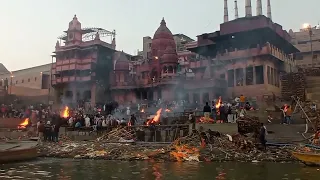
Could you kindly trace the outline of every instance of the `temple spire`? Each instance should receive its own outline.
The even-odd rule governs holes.
[[[237,0],[234,1],[235,5],[235,19],[238,19],[239,17],[238,13],[238,9]]]
[[[228,12],[228,0],[224,0],[224,22],[228,22],[229,21]]]
[[[246,0],[245,3],[245,17],[252,17],[252,11],[251,0]]]
[[[271,5],[270,0],[267,0],[267,17],[271,19],[272,21],[271,7]]]
[[[256,5],[256,15],[258,16],[263,14],[262,11],[262,1],[261,0],[257,0]]]

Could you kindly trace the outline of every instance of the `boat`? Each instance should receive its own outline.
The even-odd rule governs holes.
[[[292,152],[292,155],[297,159],[301,161],[305,164],[309,166],[320,166],[320,154],[318,153],[308,153],[296,152]]]
[[[0,143],[0,164],[7,163],[9,163],[19,161],[23,161],[30,160],[34,159],[38,157],[37,146],[38,143],[34,141],[10,141],[8,142]]]

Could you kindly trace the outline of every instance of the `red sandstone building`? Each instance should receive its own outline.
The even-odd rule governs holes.
[[[81,25],[76,17],[70,23],[66,35],[62,38],[65,42],[65,47],[57,43],[55,53],[56,61],[52,69],[52,84],[57,91],[57,97],[64,102],[75,102],[83,100],[92,104],[103,103],[110,98],[122,104],[135,103],[144,100],[156,100],[161,99],[162,101],[185,100],[192,102],[204,103],[220,96],[233,97],[242,94],[248,97],[260,97],[273,93],[280,94],[280,73],[295,70],[295,63],[291,54],[299,51],[290,43],[290,36],[282,27],[271,20],[271,11],[268,4],[268,17],[261,14],[252,17],[250,0],[246,0],[246,17],[228,21],[227,7],[225,2],[225,13],[224,18],[225,22],[220,25],[220,31],[199,35],[197,41],[188,43],[184,46],[190,51],[185,51],[185,55],[192,58],[180,58],[184,56],[177,54],[177,45],[172,34],[163,18],[151,41],[150,51],[146,57],[138,56],[131,56],[122,52],[115,51],[115,41],[109,44],[100,40],[98,31],[93,40],[83,41],[80,37],[87,33],[88,29],[81,29]]]
[[[246,0],[246,17],[228,21],[227,4],[225,2],[225,13],[224,18],[225,22],[220,25],[220,30],[215,32],[199,35],[197,41],[186,45],[189,50],[198,54],[195,59],[191,59],[187,62],[179,64],[176,47],[173,36],[163,19],[152,40],[151,47],[151,56],[147,59],[134,64],[131,70],[128,69],[130,63],[128,59],[121,59],[121,65],[117,64],[114,72],[115,76],[112,87],[113,96],[116,101],[121,102],[131,101],[135,102],[142,99],[155,100],[159,98],[163,100],[173,100],[184,99],[193,102],[203,103],[219,96],[230,97],[238,96],[242,94],[248,97],[252,97],[261,98],[265,95],[270,95],[273,93],[280,96],[280,74],[284,72],[291,72],[295,70],[295,62],[292,57],[292,54],[300,51],[290,43],[290,37],[287,31],[283,30],[281,25],[273,22],[271,18],[271,12],[270,1],[268,4],[268,17],[262,15],[262,7],[257,8],[257,16],[252,16],[251,5],[251,0]]]
[[[111,32],[100,28],[81,28],[81,24],[78,20],[75,15],[73,19],[69,24],[68,30],[64,32],[65,34],[59,37],[60,41],[57,41],[53,57],[54,62],[52,66],[52,73],[51,77],[52,85],[55,91],[55,104],[74,104],[81,102],[86,102],[94,105],[99,102],[104,103],[106,100],[111,99],[110,92],[108,92],[110,83],[108,78],[110,73],[113,69],[112,60],[115,49],[115,31]],[[100,39],[104,36],[110,36],[113,40],[110,44]]]

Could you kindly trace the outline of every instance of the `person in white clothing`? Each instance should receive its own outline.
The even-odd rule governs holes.
[[[131,107],[127,107],[127,108],[126,112],[127,116],[130,116],[130,111],[131,113],[130,108]]]
[[[86,127],[90,127],[90,118],[87,116],[85,116],[85,125]]]
[[[70,117],[68,121],[70,127],[71,126],[73,125],[73,117]]]

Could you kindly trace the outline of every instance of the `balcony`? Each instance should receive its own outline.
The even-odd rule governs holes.
[[[62,71],[75,70],[92,70],[93,66],[92,64],[82,64],[84,65],[76,64],[70,64],[68,65],[64,65],[56,67],[55,71],[58,72]]]
[[[96,58],[90,58],[78,59],[74,58],[72,59],[67,59],[61,60],[57,60],[55,64],[56,64],[57,67],[62,65],[75,64],[86,64],[95,63],[97,62]]]
[[[55,85],[60,83],[64,83],[79,82],[84,82],[93,80],[93,76],[81,76],[83,77],[75,76],[67,76],[69,77],[65,77],[53,78],[52,81],[52,85]]]

